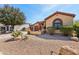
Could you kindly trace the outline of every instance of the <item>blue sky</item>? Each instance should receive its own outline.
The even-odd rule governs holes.
[[[11,6],[13,6],[17,8],[18,8],[22,9],[20,10],[23,11],[26,17],[26,22],[33,24],[34,23],[38,21],[40,21],[45,20],[43,19],[57,11],[59,11],[71,13],[76,14],[76,18],[75,16],[74,20],[79,20],[79,4],[11,4]],[[0,7],[2,7],[4,6],[0,4]]]

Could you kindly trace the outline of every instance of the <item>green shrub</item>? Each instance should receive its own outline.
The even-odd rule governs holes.
[[[77,37],[79,37],[79,27],[76,28]]]
[[[79,37],[79,22],[77,22],[73,25],[75,32],[76,30],[77,37]]]
[[[77,36],[78,38],[79,36],[79,26],[76,26],[75,29]]]
[[[27,34],[30,34],[30,31],[27,31]]]
[[[11,35],[15,38],[22,34],[20,31],[13,31]]]
[[[42,29],[41,32],[41,34],[45,34],[46,33],[46,29]]]
[[[62,35],[69,36],[67,35],[72,35],[72,34],[74,30],[73,31],[73,26],[65,26],[61,27],[60,31],[64,34]]]
[[[53,27],[48,27],[47,30],[48,34],[53,35],[55,31],[55,28]]]
[[[41,31],[41,34],[45,34],[46,33],[45,29],[44,31]]]

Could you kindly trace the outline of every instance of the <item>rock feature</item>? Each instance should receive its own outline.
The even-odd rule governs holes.
[[[3,52],[0,52],[0,55],[3,55]]]
[[[71,37],[70,39],[74,41],[78,42],[78,37]]]
[[[68,46],[62,46],[60,50],[59,51],[59,55],[77,55],[78,54],[76,50],[73,49]]]

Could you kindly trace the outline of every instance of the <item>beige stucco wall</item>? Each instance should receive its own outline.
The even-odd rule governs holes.
[[[54,26],[52,25],[53,21],[57,18],[59,18],[63,21],[63,25],[72,25],[73,23],[73,18],[75,17],[65,15],[59,14],[57,14],[51,17],[46,20],[46,28],[49,27]]]

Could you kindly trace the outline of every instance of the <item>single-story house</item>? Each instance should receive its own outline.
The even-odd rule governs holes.
[[[5,25],[0,23],[0,34],[5,33],[9,33],[13,31],[13,27],[10,25]]]
[[[14,27],[14,31],[18,30],[21,31],[24,29],[28,30],[26,29],[28,29],[30,24],[28,23],[24,23],[26,24],[19,25],[15,25]]]
[[[75,14],[63,12],[57,11],[56,12],[49,16],[44,19],[44,21],[38,22],[37,22],[34,24],[30,26],[30,29],[33,31],[41,31],[43,28],[46,33],[48,27],[52,27],[56,28],[56,32],[60,30],[59,29],[63,26],[72,26],[73,24],[74,19],[75,15]]]
[[[46,29],[49,27],[55,27],[57,30],[60,29],[61,26],[72,26],[73,24],[73,20],[75,16],[75,14],[62,12],[56,11],[56,12],[46,18],[45,19],[45,25]]]
[[[9,33],[16,30],[20,30],[21,32],[22,29],[26,29],[26,31],[29,27],[29,24],[28,23],[20,25],[15,25],[14,27],[10,25],[5,25],[0,23],[0,34],[5,33]]]
[[[30,26],[31,31],[39,31],[43,29],[44,25],[44,21],[40,21],[38,22],[37,22],[34,24]]]

